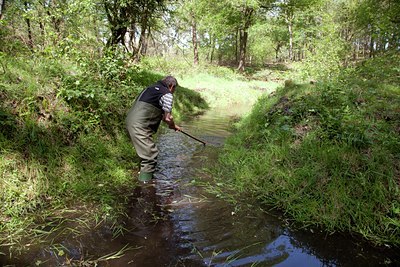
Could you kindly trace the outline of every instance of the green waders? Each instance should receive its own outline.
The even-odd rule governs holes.
[[[163,111],[148,103],[140,101],[135,101],[134,105],[129,111],[127,115],[126,122],[127,129],[138,156],[141,158],[139,180],[142,181],[148,181],[152,179],[157,162],[158,150],[153,140],[153,134],[156,133],[162,118]]]

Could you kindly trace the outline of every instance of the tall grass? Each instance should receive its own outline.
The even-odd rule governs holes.
[[[313,85],[299,85],[289,83],[272,95],[266,95],[259,99],[251,114],[240,122],[238,132],[228,140],[220,159],[222,165],[221,174],[229,185],[237,191],[248,194],[265,204],[284,210],[293,220],[305,226],[321,226],[330,231],[349,231],[360,235],[378,244],[400,245],[400,192],[399,188],[400,162],[400,123],[399,110],[400,105],[399,68],[392,54],[385,58],[377,58],[359,67],[344,71],[337,80]]]

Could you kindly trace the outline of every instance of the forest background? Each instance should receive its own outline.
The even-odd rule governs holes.
[[[22,236],[38,237],[47,217],[65,213],[71,207],[80,206],[78,210],[93,209],[96,223],[111,220],[116,234],[124,230],[117,223],[123,209],[123,192],[136,185],[131,173],[137,159],[126,136],[123,124],[125,113],[141,89],[166,74],[172,74],[178,77],[193,76],[220,82],[257,80],[282,83],[282,87],[274,94],[261,98],[250,116],[237,124],[237,133],[225,146],[221,164],[233,179],[224,181],[238,192],[248,191],[262,203],[274,205],[287,211],[288,216],[307,225],[321,225],[332,231],[350,230],[378,244],[398,245],[400,232],[400,152],[400,92],[400,3],[395,0],[176,0],[109,0],[1,0],[0,5],[0,157],[1,189],[0,227],[4,244],[17,248]],[[175,105],[177,120],[182,119],[182,114],[191,115],[208,107],[198,92],[181,86]],[[238,162],[246,162],[247,169],[238,167]],[[257,162],[255,155],[266,155]],[[246,149],[237,153],[238,146]]]

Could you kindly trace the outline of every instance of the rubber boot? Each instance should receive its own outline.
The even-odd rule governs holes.
[[[153,173],[145,172],[140,172],[139,175],[138,180],[141,182],[146,183],[150,182],[150,181],[153,177]]]

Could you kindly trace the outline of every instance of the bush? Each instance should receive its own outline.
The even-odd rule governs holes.
[[[63,122],[70,125],[74,123],[76,132],[91,130],[99,126],[111,128],[120,125],[120,121],[124,121],[124,116],[137,94],[142,89],[134,82],[139,72],[135,66],[127,66],[126,59],[124,55],[111,50],[106,52],[103,58],[98,62],[80,62],[82,70],[78,73],[63,78],[62,86],[57,95],[62,97],[70,108],[72,108],[72,116],[62,116]]]

